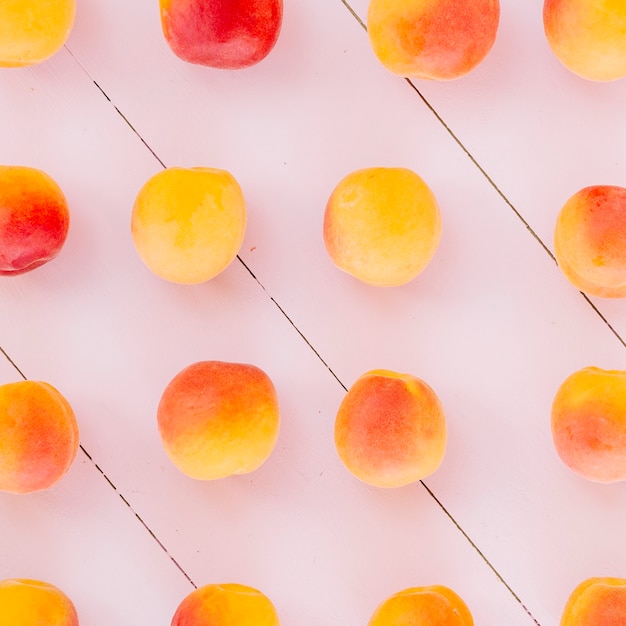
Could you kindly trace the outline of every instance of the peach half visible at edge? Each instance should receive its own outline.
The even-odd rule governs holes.
[[[484,60],[494,45],[499,25],[500,13],[499,0],[370,0],[367,18],[368,33],[371,46],[378,60],[391,72],[401,76],[439,80],[449,80],[458,78],[472,71]]]
[[[241,69],[255,65],[265,58],[275,46],[282,26],[283,0],[160,0],[161,24],[164,38],[175,55],[187,62],[220,69]]]
[[[47,383],[27,380],[0,385],[0,490],[20,494],[44,490],[53,486],[67,473],[75,458],[79,444],[79,432],[74,412],[65,398],[53,387]]]
[[[69,228],[70,216],[67,201],[59,185],[46,173],[38,169],[25,166],[5,165],[0,167],[0,276],[19,275],[30,271],[50,261],[56,257],[65,243]]]
[[[279,408],[277,395],[273,383],[264,371],[254,365],[216,361],[201,361],[188,366],[176,375],[165,388],[157,409],[158,428],[165,451],[176,467],[190,477],[202,480],[211,480],[254,471],[262,465],[271,453],[277,441],[279,430]]]
[[[210,280],[223,271],[236,257],[244,238],[246,223],[246,206],[242,190],[235,178],[225,170],[201,167],[188,168],[172,167],[154,175],[141,188],[134,203],[131,219],[131,234],[137,252],[144,263],[154,274],[166,280],[182,284],[196,284]]]
[[[560,626],[623,626],[626,622],[626,579],[609,577],[592,577],[580,583],[569,596],[561,617]]]
[[[224,584],[209,584],[200,587],[185,597],[178,607],[171,622],[171,626],[279,626],[279,619],[275,608],[270,600],[261,591],[249,586],[232,583]]]
[[[440,211],[435,196],[423,180],[411,169],[395,167],[376,167],[357,170],[344,177],[336,186],[330,196],[325,209],[323,225],[323,239],[329,258],[340,269],[368,284],[376,286],[395,286],[407,283],[419,275],[431,261],[439,244],[442,228]]]
[[[554,247],[556,260],[565,277],[578,289],[590,295],[607,298],[626,298],[626,188],[613,185],[595,185],[583,188],[570,197],[561,209],[557,217],[554,235]]]
[[[447,439],[446,420],[441,402],[431,387],[422,380],[412,375],[385,370],[372,370],[360,376],[347,393],[339,407],[335,423],[335,446],[340,459],[353,475],[364,482],[377,487],[399,487],[418,481],[433,473],[443,461]]]
[[[0,581],[0,626],[78,626],[78,616],[74,605],[68,596],[55,586],[42,581],[26,579],[7,579]]]
[[[568,70],[585,79],[596,81],[613,81],[626,76],[626,4],[620,0],[544,0],[543,19],[545,36],[550,47],[555,56]]]
[[[592,481],[607,483],[626,480],[626,371],[616,370],[606,370],[596,367],[586,367],[572,374],[562,383],[554,397],[551,412],[551,429],[556,452],[562,461],[575,473]]]
[[[76,9],[76,0],[3,0],[0,4],[0,67],[21,67],[40,63],[48,59],[61,49],[68,37],[74,24]]]

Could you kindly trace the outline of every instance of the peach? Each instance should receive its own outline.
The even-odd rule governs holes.
[[[404,624],[414,626],[473,626],[474,622],[469,609],[462,599],[453,591],[445,586],[437,585],[409,588],[393,595],[378,606],[367,626],[399,626]]]
[[[37,169],[23,166],[0,166],[0,275],[18,275],[29,271],[46,263],[56,257],[65,243],[69,227],[69,211],[66,199],[58,184],[47,174]]]
[[[560,626],[621,626],[624,622],[626,614],[626,579],[606,577],[596,577],[587,579],[578,585],[571,594],[568,599],[561,617]]]
[[[200,587],[185,597],[178,607],[172,619],[171,626],[279,626],[279,619],[275,608],[270,600],[262,593],[254,588],[240,584],[229,583],[225,584],[211,584]]]
[[[545,0],[543,8],[544,31],[549,45],[556,58],[572,72],[583,78],[596,81],[611,81],[626,76],[626,38],[624,34],[626,27],[626,5],[620,1],[592,0]]]
[[[554,398],[551,411],[551,425],[554,444],[559,458],[575,473],[590,480],[600,482],[613,482],[626,480],[626,371],[606,370],[595,367],[586,367],[570,375],[559,388]]]
[[[367,25],[370,43],[377,58],[392,73],[402,76],[440,80],[456,79],[470,72],[484,60],[494,45],[499,25],[500,9],[499,0],[370,0],[367,18]]]
[[[39,63],[53,56],[65,43],[73,26],[76,9],[76,0],[3,0],[0,4],[0,67],[20,67]]]
[[[210,480],[254,471],[268,458],[276,443],[279,430],[279,409],[277,396],[273,383],[264,371],[253,365],[218,361],[201,361],[187,367],[174,377],[164,390],[157,411],[158,428],[165,451],[176,467],[192,478]]]
[[[568,199],[558,214],[554,235],[554,249],[557,262],[564,275],[576,288],[590,295],[608,298],[620,298],[626,296],[626,188],[618,186],[598,185],[583,188]]]
[[[162,28],[165,39],[174,54],[186,62],[222,69],[239,69],[255,65],[267,56],[276,44],[282,24],[283,6],[282,0],[160,0],[160,8]]]
[[[219,274],[235,259],[243,241],[246,223],[246,206],[242,191],[238,183],[230,173],[223,170],[202,167],[188,168],[173,167],[163,171],[150,178],[139,191],[132,210],[131,225],[132,238],[140,258],[154,274],[169,281],[184,284],[194,284],[207,281]]]
[[[79,432],[74,412],[66,399],[53,387],[47,383],[34,381],[21,381],[0,385],[0,490],[19,494],[45,490],[56,484],[68,471],[75,458],[79,443]]]
[[[42,581],[26,579],[7,579],[0,581],[0,626],[78,626],[79,623],[75,606],[67,595],[55,586]]]
[[[409,169],[376,167],[357,170],[344,177],[334,189],[326,205],[323,226],[323,239],[329,257],[337,267],[364,282],[376,286],[394,286],[407,283],[421,273],[431,260],[438,246],[441,235],[441,218],[437,201],[426,183],[415,173]]]
[[[432,388],[422,380],[411,375],[398,373],[387,370],[372,370],[362,375],[348,391],[339,407],[335,423],[335,444],[338,455],[349,471],[360,480],[378,487],[399,487],[419,480],[433,473],[442,462],[446,447],[447,433],[446,421],[441,403]]]

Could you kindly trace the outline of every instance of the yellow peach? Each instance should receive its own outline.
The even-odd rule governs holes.
[[[568,199],[558,214],[554,236],[554,245],[555,255],[559,266],[566,278],[578,289],[590,295],[609,298],[617,298],[626,297],[626,188],[618,186],[597,185],[583,188]]]
[[[202,167],[192,168],[180,168],[172,167],[159,173],[149,179],[140,190],[134,204],[131,219],[131,233],[138,254],[148,268],[155,274],[169,281],[185,284],[200,283],[211,279],[224,270],[236,257],[244,238],[246,222],[246,206],[242,191],[238,183],[230,173],[223,170]]]
[[[544,0],[543,14],[544,30],[550,48],[559,61],[572,72],[586,79],[597,81],[612,81],[626,76],[626,4],[620,0]]]
[[[398,373],[387,370],[373,370],[362,375],[348,391],[339,407],[335,423],[335,445],[340,458],[350,472],[364,482],[379,487],[399,487],[419,480],[433,473],[442,462],[446,448],[447,430],[443,409],[439,399],[431,387],[422,380],[411,375]]]
[[[367,626],[473,626],[474,622],[470,610],[460,596],[447,587],[439,585],[409,588],[395,594],[378,606]]]
[[[188,476],[204,481],[255,471],[269,457],[276,443],[279,431],[279,405],[274,385],[266,373],[254,365],[216,361],[202,361],[187,367],[174,377],[164,390],[157,411],[158,428],[165,451],[175,466]]]
[[[578,585],[568,598],[561,617],[560,626],[620,626],[625,623],[626,615],[626,578],[596,577],[587,579]]]
[[[590,480],[600,482],[613,482],[626,480],[626,371],[606,370],[595,367],[587,367],[570,375],[559,388],[554,398],[551,411],[551,425],[554,444],[559,457],[575,473]]]
[[[56,587],[46,582],[26,579],[7,579],[0,582],[0,626],[78,626],[79,623],[75,606],[66,594]]]
[[[254,588],[239,584],[230,583],[226,584],[211,584],[200,587],[185,597],[178,607],[172,619],[171,626],[279,626],[279,619],[275,608],[270,600],[262,593]]]
[[[421,273],[431,260],[438,246],[441,235],[441,218],[437,201],[426,183],[410,169],[377,167],[354,171],[340,181],[331,194],[325,210],[323,228],[323,238],[328,255],[337,267],[366,283],[378,286],[393,286],[407,283]]]
[[[65,398],[53,387],[47,383],[32,381],[21,381],[0,386],[0,490],[20,494],[48,489],[58,482],[68,471],[75,458],[79,443],[79,434],[74,412]]]
[[[495,42],[499,24],[500,10],[499,0],[370,0],[367,18],[367,25],[370,43],[377,58],[390,72],[402,76],[441,80],[455,79],[468,73],[481,63],[491,50]]]
[[[18,67],[40,63],[55,54],[65,43],[73,26],[76,9],[76,0],[3,0],[0,4],[0,67]]]

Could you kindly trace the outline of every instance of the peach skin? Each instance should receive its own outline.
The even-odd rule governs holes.
[[[626,622],[626,578],[596,577],[587,579],[578,585],[571,594],[566,603],[561,617],[560,626],[623,626]]]
[[[576,474],[593,481],[606,483],[626,480],[626,371],[606,370],[595,367],[587,367],[570,375],[559,388],[553,401],[551,413],[551,425],[554,444],[559,458]]]
[[[262,593],[254,588],[239,584],[230,583],[226,584],[211,584],[200,587],[185,597],[178,607],[172,619],[171,626],[279,626],[279,619],[276,611],[271,601]]]
[[[557,262],[565,277],[578,289],[590,295],[607,298],[621,298],[626,296],[626,188],[618,186],[598,185],[583,188],[568,199],[558,214],[554,234],[554,249]]]
[[[549,45],[556,58],[570,71],[585,79],[596,81],[612,81],[626,76],[626,4],[620,1],[612,0],[545,0],[543,10],[544,31]]]
[[[21,381],[0,385],[0,490],[20,494],[45,490],[56,484],[68,471],[75,458],[79,443],[79,431],[73,410],[67,401],[57,390],[47,383],[32,381]]]
[[[242,69],[256,64],[266,57],[274,47],[278,39],[282,24],[283,6],[282,0],[160,0],[161,25],[165,39],[173,53],[186,62],[222,69]]]
[[[342,179],[332,192],[325,209],[323,227],[323,239],[329,257],[338,268],[366,283],[376,286],[395,286],[407,283],[420,274],[432,259],[438,246],[441,235],[441,218],[437,201],[426,183],[414,172],[405,168],[387,168],[380,167],[357,170]]]
[[[364,482],[379,487],[400,487],[417,481],[433,473],[442,462],[446,448],[447,432],[446,422],[442,406],[435,392],[423,381],[409,374],[402,374],[386,370],[373,370],[362,375],[349,390],[340,405],[335,422],[335,446],[340,459],[353,475]]]
[[[368,33],[371,46],[378,60],[391,72],[401,76],[440,80],[456,79],[470,72],[484,60],[494,45],[499,25],[500,11],[499,0],[370,0],[367,18]]]
[[[445,586],[435,585],[431,586],[409,588],[393,595],[377,607],[367,626],[473,626],[474,622],[469,609],[463,600],[453,591]]]
[[[262,370],[253,365],[215,361],[202,361],[186,367],[168,384],[163,393],[157,411],[158,428],[165,451],[176,467],[190,477],[202,480],[211,480],[254,471],[269,457],[276,443],[279,431],[279,405],[274,385]]]
[[[17,67],[37,64],[51,57],[63,46],[69,35],[74,23],[76,8],[76,0],[3,0],[0,4],[0,67]]]
[[[78,626],[79,623],[75,606],[66,594],[56,587],[46,582],[26,579],[7,579],[0,581],[0,626]]]
[[[140,190],[134,204],[131,220],[131,234],[138,254],[147,267],[156,275],[168,281],[184,284],[197,284],[211,279],[223,271],[236,257],[244,238],[246,222],[246,206],[241,188],[233,176],[224,170],[199,167],[195,168],[169,168],[150,178]]]
[[[0,275],[19,275],[34,269],[55,258],[65,243],[68,232],[70,216],[66,198],[58,185],[50,176],[38,169],[22,166],[0,166]]]

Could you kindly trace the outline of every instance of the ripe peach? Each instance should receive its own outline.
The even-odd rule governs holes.
[[[600,482],[613,482],[626,480],[626,371],[606,370],[595,367],[586,367],[569,376],[558,389],[552,404],[551,417],[552,434],[557,453],[561,459],[572,471],[589,480]]]
[[[279,619],[275,608],[270,600],[263,594],[255,588],[238,584],[230,583],[226,584],[211,584],[200,587],[185,597],[178,607],[172,619],[171,626],[279,626]]]
[[[622,2],[611,2],[596,0],[544,0],[543,14],[544,30],[549,46],[559,61],[572,72],[586,79],[598,81],[611,81],[626,76],[626,39],[624,35],[626,24],[626,5]]]
[[[233,176],[224,170],[198,167],[200,168],[169,168],[150,178],[140,190],[133,207],[131,222],[131,233],[138,254],[148,268],[157,276],[176,283],[191,284],[207,281],[219,274],[235,259],[243,241],[246,223],[246,206],[241,188]]]
[[[499,24],[500,11],[499,0],[370,0],[367,18],[367,24],[370,43],[376,56],[383,65],[394,74],[427,79],[446,80],[455,79],[468,73],[483,61],[494,45]]]
[[[217,361],[202,361],[189,366],[176,375],[164,390],[157,411],[158,427],[164,448],[171,461],[184,473],[196,479],[209,480],[251,472],[256,469],[268,458],[276,443],[279,430],[279,409],[276,391],[269,377],[260,369],[252,365]]]
[[[26,579],[7,579],[0,582],[0,626],[78,626],[79,623],[75,606],[66,594],[56,587],[46,582]]]
[[[40,63],[55,54],[64,44],[73,26],[76,9],[76,0],[4,0],[0,5],[0,67],[17,67]]]
[[[364,482],[380,487],[399,487],[419,480],[433,473],[442,462],[446,447],[447,431],[443,409],[435,392],[423,381],[409,374],[401,374],[386,370],[373,370],[362,375],[349,390],[339,407],[335,424],[335,444],[339,457],[351,473]]]
[[[558,214],[554,236],[555,255],[559,266],[566,277],[575,287],[588,294],[601,297],[614,298],[626,297],[626,187],[599,185],[586,187],[577,192],[567,201]]]
[[[392,286],[404,284],[415,278],[428,265],[438,246],[441,235],[441,216],[435,197],[424,181],[413,171],[403,168],[379,168],[359,169],[342,179],[331,194],[325,210],[323,228],[323,238],[328,255],[337,267],[366,283],[378,286]]]
[[[367,626],[398,626],[402,624],[417,626],[473,626],[474,622],[469,609],[461,598],[453,591],[445,586],[435,585],[431,586],[409,588],[395,594],[383,602],[375,611]]]
[[[282,0],[160,0],[161,23],[165,39],[173,52],[184,61],[222,69],[239,69],[254,65],[266,57],[276,44],[282,24],[283,6]]]
[[[20,166],[0,166],[0,275],[15,275],[27,272],[46,263],[56,257],[65,242],[69,227],[69,210],[65,196],[57,184],[49,175],[35,168]]]
[[[626,613],[626,579],[606,577],[596,577],[585,580],[576,587],[568,599],[561,618],[560,626],[618,626],[624,624]]]
[[[27,493],[48,489],[58,482],[67,472],[75,458],[79,443],[79,434],[74,412],[65,398],[53,387],[46,382],[21,381],[0,386],[0,490],[15,493]]]

